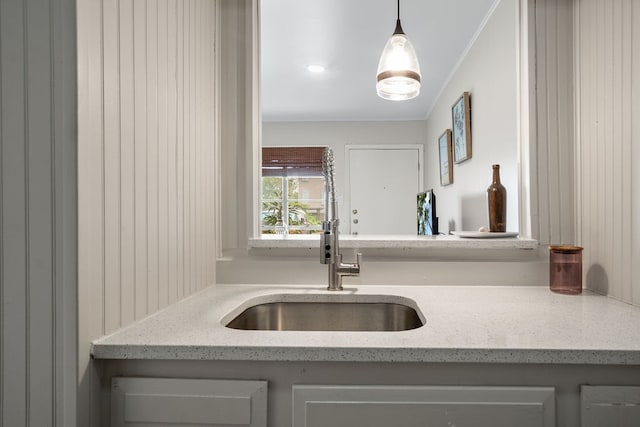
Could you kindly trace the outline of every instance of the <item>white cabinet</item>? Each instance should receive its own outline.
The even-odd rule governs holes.
[[[112,381],[111,408],[111,427],[142,427],[198,425],[215,426],[231,425],[236,426],[267,427],[267,381],[245,381],[190,379],[114,377]]]
[[[582,427],[638,427],[640,424],[640,387],[634,386],[581,386],[581,411]]]
[[[294,385],[293,390],[293,427],[349,427],[356,426],[379,427],[437,427],[441,426],[472,427],[555,427],[555,393],[553,387],[474,387],[452,386],[350,386]]]

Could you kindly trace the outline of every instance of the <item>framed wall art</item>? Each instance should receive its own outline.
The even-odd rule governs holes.
[[[472,158],[471,131],[471,117],[470,96],[469,92],[464,92],[452,106],[452,116],[453,128],[452,132],[453,144],[453,153],[454,161],[456,164]]]
[[[452,131],[448,129],[438,138],[439,152],[440,174],[440,182],[443,187],[453,183],[453,172],[452,149]]]

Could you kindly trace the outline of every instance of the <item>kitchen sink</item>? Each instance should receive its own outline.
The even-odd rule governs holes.
[[[404,331],[418,328],[424,325],[416,309],[402,303],[394,302],[298,301],[281,301],[256,304],[244,310],[225,326],[229,328],[244,330],[297,331]]]

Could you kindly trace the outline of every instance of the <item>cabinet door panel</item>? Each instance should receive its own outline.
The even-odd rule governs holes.
[[[640,425],[640,387],[628,386],[581,386],[581,409],[582,427],[636,427]]]
[[[111,427],[200,426],[233,426],[266,427],[267,399],[267,381],[207,380],[199,379],[149,378],[133,378],[117,377],[112,380],[111,413]]]
[[[432,426],[481,427],[485,426],[496,427],[547,427],[555,425],[554,388],[512,387],[431,387],[409,386],[404,387],[374,386],[293,386],[293,427],[318,427],[330,425],[334,427],[347,427],[355,425],[365,425],[369,427],[428,427]]]
[[[181,423],[206,424],[214,420],[219,424],[249,425],[251,418],[251,397],[201,396],[190,394],[181,395],[171,394],[154,394],[124,393],[124,405],[125,409],[124,418],[125,423],[148,422],[175,424]]]
[[[458,427],[475,426],[512,427],[516,419],[518,427],[539,427],[543,409],[540,403],[519,404],[477,403],[463,403],[451,402],[447,403],[415,402],[400,403],[388,402],[365,403],[353,402],[334,402],[320,403],[312,402],[306,407],[307,417],[307,427],[320,427],[328,425],[335,427],[346,427],[358,424],[373,427],[381,427],[454,426]]]

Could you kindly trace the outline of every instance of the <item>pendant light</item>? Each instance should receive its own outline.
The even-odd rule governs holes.
[[[416,53],[411,43],[402,29],[400,21],[400,0],[396,3],[398,13],[395,31],[385,46],[378,65],[376,90],[378,95],[384,99],[395,100],[407,100],[415,97],[419,94],[421,77],[419,65]]]

